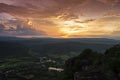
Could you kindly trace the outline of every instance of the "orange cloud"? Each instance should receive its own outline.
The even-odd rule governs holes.
[[[22,18],[23,21],[27,21],[25,23],[29,25],[28,27],[31,29],[36,31],[39,32],[44,31],[47,36],[58,37],[80,37],[88,37],[92,36],[95,37],[113,35],[111,36],[115,36],[117,35],[113,33],[118,31],[115,31],[120,27],[118,23],[119,23],[120,19],[119,15],[120,13],[120,9],[119,2],[120,0],[28,0],[0,0],[0,14],[4,12],[5,13],[7,13],[14,17],[16,19]]]

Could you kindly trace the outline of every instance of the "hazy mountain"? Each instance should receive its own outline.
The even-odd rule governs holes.
[[[52,54],[58,54],[60,55],[65,54],[69,54],[71,52],[80,52],[87,48],[90,48],[94,50],[94,51],[103,52],[110,47],[114,45],[119,43],[120,41],[118,40],[111,39],[99,38],[71,38],[67,39],[57,38],[30,38],[28,39],[24,38],[8,37],[0,37],[0,41],[4,41],[15,42],[25,45],[23,47],[25,46],[29,48],[34,52],[36,52],[41,55]],[[7,44],[6,47],[8,46],[9,49],[10,46],[6,43]],[[12,43],[9,44],[12,45]],[[19,52],[19,47],[18,50]],[[13,45],[15,45],[14,43]]]
[[[7,42],[11,41],[15,42],[13,41],[24,40],[28,40],[25,38],[21,38],[8,36],[0,36],[0,41],[9,41]]]
[[[108,48],[114,45],[119,43],[120,41],[118,40],[109,39],[101,38],[76,38],[66,39],[50,38],[42,38],[40,39],[32,39],[20,41],[21,43],[31,48],[32,50],[37,52],[41,54],[52,53],[58,54],[62,54],[72,52],[80,52],[85,49],[88,48],[90,48],[96,51],[102,52],[106,50]]]

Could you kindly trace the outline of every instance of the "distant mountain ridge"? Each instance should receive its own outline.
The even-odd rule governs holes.
[[[0,41],[10,41],[23,40],[27,40],[25,38],[21,38],[9,36],[0,36]]]
[[[103,38],[66,38],[68,39],[60,38],[37,38],[35,39],[34,37],[33,39],[25,40],[21,41],[21,43],[27,46],[28,46],[34,51],[38,52],[40,54],[44,54],[48,53],[47,54],[51,53],[58,54],[63,54],[68,53],[69,55],[69,52],[80,52],[87,48],[90,48],[94,50],[99,52],[103,52],[110,47],[114,45],[119,43],[120,41],[118,40]]]
[[[120,41],[118,40],[103,38],[66,38],[68,39],[60,38],[25,38],[9,37],[0,37],[0,41],[6,41],[3,43],[7,42],[11,42],[9,43],[12,45],[11,41],[12,42],[14,42],[24,45],[26,47],[27,47],[34,52],[38,53],[40,55],[56,54],[58,55],[69,54],[71,52],[76,52],[78,53],[84,50],[85,49],[89,48],[95,50],[93,51],[103,52],[107,49],[119,43],[120,43]],[[8,49],[10,47],[9,45]],[[19,52],[19,49],[18,50]]]

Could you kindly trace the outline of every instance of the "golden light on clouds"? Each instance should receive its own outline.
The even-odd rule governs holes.
[[[70,26],[75,26],[84,27],[84,25],[80,23],[76,23],[75,21],[65,21],[64,20],[63,25]]]
[[[67,21],[59,21],[58,23],[60,32],[62,32],[60,33],[65,35],[60,37],[62,37],[66,38],[71,36],[72,35],[78,34],[78,33],[83,31],[83,29],[81,28],[85,27],[85,25],[81,23],[78,23],[73,20],[68,20],[70,21],[65,20]]]
[[[32,26],[32,21],[28,20],[28,23],[27,24],[31,26]]]
[[[115,36],[120,37],[120,0],[28,0],[0,0],[0,14],[5,13],[9,14],[9,16],[5,16],[8,18],[11,16],[16,19],[16,22],[12,21],[9,22],[9,24],[16,24],[14,29],[13,27],[11,28],[15,30],[18,30],[20,26],[20,31],[17,32],[22,32],[22,30],[27,31],[35,31],[40,32],[40,36],[60,37],[68,38],[73,37],[117,37]],[[21,27],[20,24],[22,25],[24,24],[18,22],[21,20],[21,17],[23,22],[25,21],[26,25]],[[5,15],[1,15],[0,18],[1,19],[3,19]],[[19,26],[16,26],[17,24],[19,23]],[[32,32],[30,33],[34,33],[36,32]],[[16,32],[18,31],[13,31]]]
[[[100,18],[93,20],[83,20],[83,22],[80,18],[67,20],[60,19],[56,17],[52,18],[54,17],[50,18],[46,18],[42,19],[42,20],[37,18],[37,21],[36,19],[32,19],[28,21],[28,25],[32,26],[30,27],[32,28],[38,30],[36,31],[41,31],[41,30],[45,32],[46,32],[47,35],[53,37],[60,37],[64,38],[77,37],[92,37],[96,36],[97,37],[106,36],[110,36],[112,32],[113,34],[113,32],[118,29],[120,24],[119,23],[120,19],[117,17],[113,17],[114,21],[112,20],[111,21],[111,17],[106,17]]]

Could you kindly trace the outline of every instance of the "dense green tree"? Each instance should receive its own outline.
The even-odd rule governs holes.
[[[79,72],[90,71],[88,72],[93,71],[95,70],[96,71],[100,71],[100,66],[102,66],[102,59],[103,55],[99,53],[95,52],[90,49],[87,49],[83,51],[79,56],[72,58],[68,59],[65,64],[65,72],[67,75],[67,77],[72,79],[75,72]]]
[[[100,53],[102,54],[92,51],[91,49],[87,49],[82,52],[79,56],[68,59],[65,64],[65,72],[67,76],[67,78],[68,78],[72,79],[75,72],[98,72],[102,73],[103,76],[104,74],[104,79],[107,80],[120,80],[120,45],[116,45],[112,47],[107,50],[106,50],[104,54]]]
[[[115,80],[120,80],[120,45],[116,45],[110,48],[111,49],[106,50],[105,55],[105,70],[110,71],[107,73],[109,78],[111,78],[111,80],[114,78],[114,80],[117,79]]]

